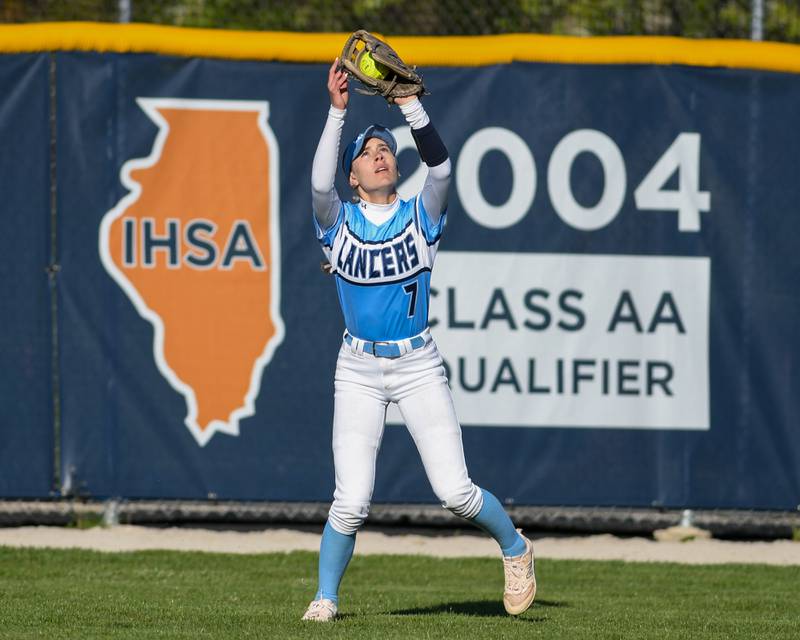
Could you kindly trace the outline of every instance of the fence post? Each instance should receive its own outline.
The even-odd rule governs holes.
[[[118,0],[119,23],[129,23],[131,20],[131,4],[132,0]]]
[[[755,41],[759,41],[763,40],[763,21],[764,5],[763,0],[752,0],[751,7],[751,40]]]

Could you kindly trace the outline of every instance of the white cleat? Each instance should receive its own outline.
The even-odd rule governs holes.
[[[503,601],[506,612],[512,615],[519,615],[528,609],[533,602],[536,591],[536,582],[534,570],[534,561],[533,546],[530,540],[523,536],[526,544],[526,551],[519,556],[503,558],[505,578],[505,587]],[[522,531],[518,530],[521,536]]]
[[[327,622],[335,620],[338,616],[338,609],[336,604],[331,600],[325,598],[312,601],[302,618],[304,621]]]

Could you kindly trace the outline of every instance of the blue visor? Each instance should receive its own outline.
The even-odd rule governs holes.
[[[344,153],[342,159],[342,168],[346,178],[350,175],[353,159],[361,153],[366,142],[371,138],[378,138],[384,141],[389,147],[393,155],[396,155],[397,143],[395,138],[389,129],[378,124],[374,124],[369,126],[361,133],[349,144]]]

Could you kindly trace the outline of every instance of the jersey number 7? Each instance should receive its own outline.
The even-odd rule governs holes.
[[[410,318],[414,317],[417,297],[418,283],[416,280],[403,286],[403,291],[410,296],[408,312],[408,317]]]

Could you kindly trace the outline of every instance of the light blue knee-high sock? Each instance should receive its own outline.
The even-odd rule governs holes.
[[[332,528],[329,521],[324,528],[320,547],[319,570],[319,589],[314,599],[326,598],[338,603],[338,591],[341,580],[352,556],[355,543],[356,534],[345,535]]]
[[[511,520],[496,497],[486,489],[481,489],[483,497],[483,504],[481,510],[473,519],[474,523],[489,533],[499,544],[504,556],[516,556],[526,552],[526,545],[524,540],[516,530]]]

